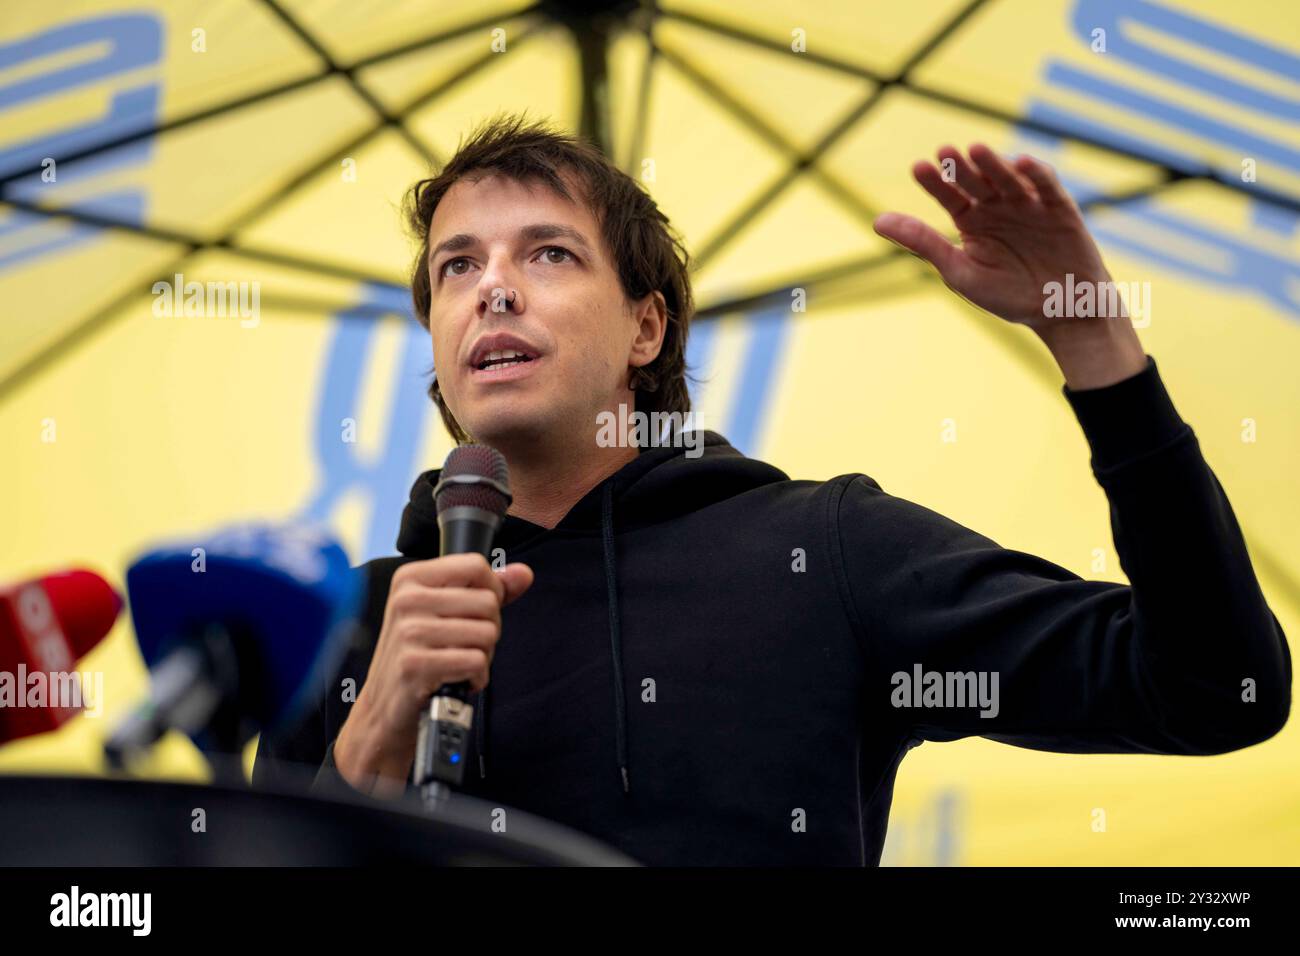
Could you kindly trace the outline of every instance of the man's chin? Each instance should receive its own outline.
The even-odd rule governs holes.
[[[557,431],[557,424],[553,419],[534,410],[520,409],[494,409],[491,413],[477,416],[468,429],[475,442],[499,448],[516,447],[527,447],[550,439]]]

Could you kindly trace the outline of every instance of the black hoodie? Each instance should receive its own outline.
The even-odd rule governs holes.
[[[1220,753],[1263,741],[1279,731],[1289,714],[1291,667],[1286,640],[1255,579],[1243,538],[1223,491],[1149,360],[1145,372],[1108,388],[1064,392],[1090,443],[1093,472],[1108,497],[1116,548],[1132,586],[1086,580],[1042,558],[1007,548],[924,507],[891,495],[861,473],[823,482],[793,480],[771,465],[747,458],[710,431],[701,458],[670,448],[649,448],[582,498],[553,530],[509,515],[497,540],[508,560],[529,563],[536,575],[532,589],[506,609],[488,688],[479,697],[463,792],[585,830],[646,864],[879,864],[897,765],[913,745],[975,735],[1034,749],[1064,752]],[[402,520],[397,557],[369,561],[369,638],[349,658],[315,715],[293,734],[262,740],[253,782],[274,782],[279,760],[312,764],[318,786],[340,786],[331,746],[349,706],[338,689],[347,676],[363,683],[393,572],[404,561],[438,556],[432,470],[417,478]],[[934,671],[948,689],[969,688],[969,699],[935,697]],[[994,698],[973,699],[980,674]]]

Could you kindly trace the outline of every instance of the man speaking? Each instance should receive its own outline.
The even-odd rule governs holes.
[[[683,350],[693,309],[686,254],[651,197],[588,144],[509,116],[476,130],[439,174],[412,187],[408,209],[422,247],[412,278],[415,312],[430,333],[436,375],[429,391],[455,439],[494,446],[507,458],[514,501],[495,542],[510,562],[496,571],[479,555],[440,556],[432,470],[415,480],[392,557],[368,562],[370,644],[350,656],[314,718],[291,735],[261,741],[253,782],[274,782],[287,762],[312,765],[318,786],[345,784],[368,794],[400,793],[410,780],[420,714],[439,686],[465,680],[478,695],[463,792],[582,829],[646,864],[879,864],[897,766],[913,745],[977,735],[1028,748],[1071,753],[1214,754],[1249,746],[1275,735],[1289,715],[1291,667],[1285,636],[1261,593],[1229,502],[1139,342],[1122,301],[1083,317],[1050,302],[1046,289],[1068,282],[1105,304],[1111,279],[1078,209],[1048,166],[1025,155],[1010,162],[980,144],[914,165],[914,176],[954,219],[960,247],[914,218],[886,212],[875,229],[932,264],[952,290],[1004,320],[1029,326],[1064,372],[1064,396],[1088,438],[1093,473],[1108,497],[1115,544],[1131,586],[1085,580],[1052,562],[998,544],[855,473],[824,482],[797,481],[704,432],[701,454],[667,441],[609,441],[609,420],[689,411]],[[350,677],[361,689],[351,704],[338,689]]]

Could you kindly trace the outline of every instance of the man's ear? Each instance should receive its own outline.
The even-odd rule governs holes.
[[[662,292],[655,290],[633,304],[633,316],[637,323],[637,331],[628,360],[631,366],[640,367],[650,364],[658,355],[662,347],[668,321],[667,316],[666,301]]]

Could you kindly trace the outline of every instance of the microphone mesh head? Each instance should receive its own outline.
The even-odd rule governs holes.
[[[451,451],[446,460],[440,476],[440,487],[435,490],[435,505],[440,516],[447,508],[469,506],[484,509],[503,517],[510,503],[508,473],[505,458],[496,450],[486,445],[468,444],[459,446]],[[462,482],[448,481],[457,478],[466,479]]]

